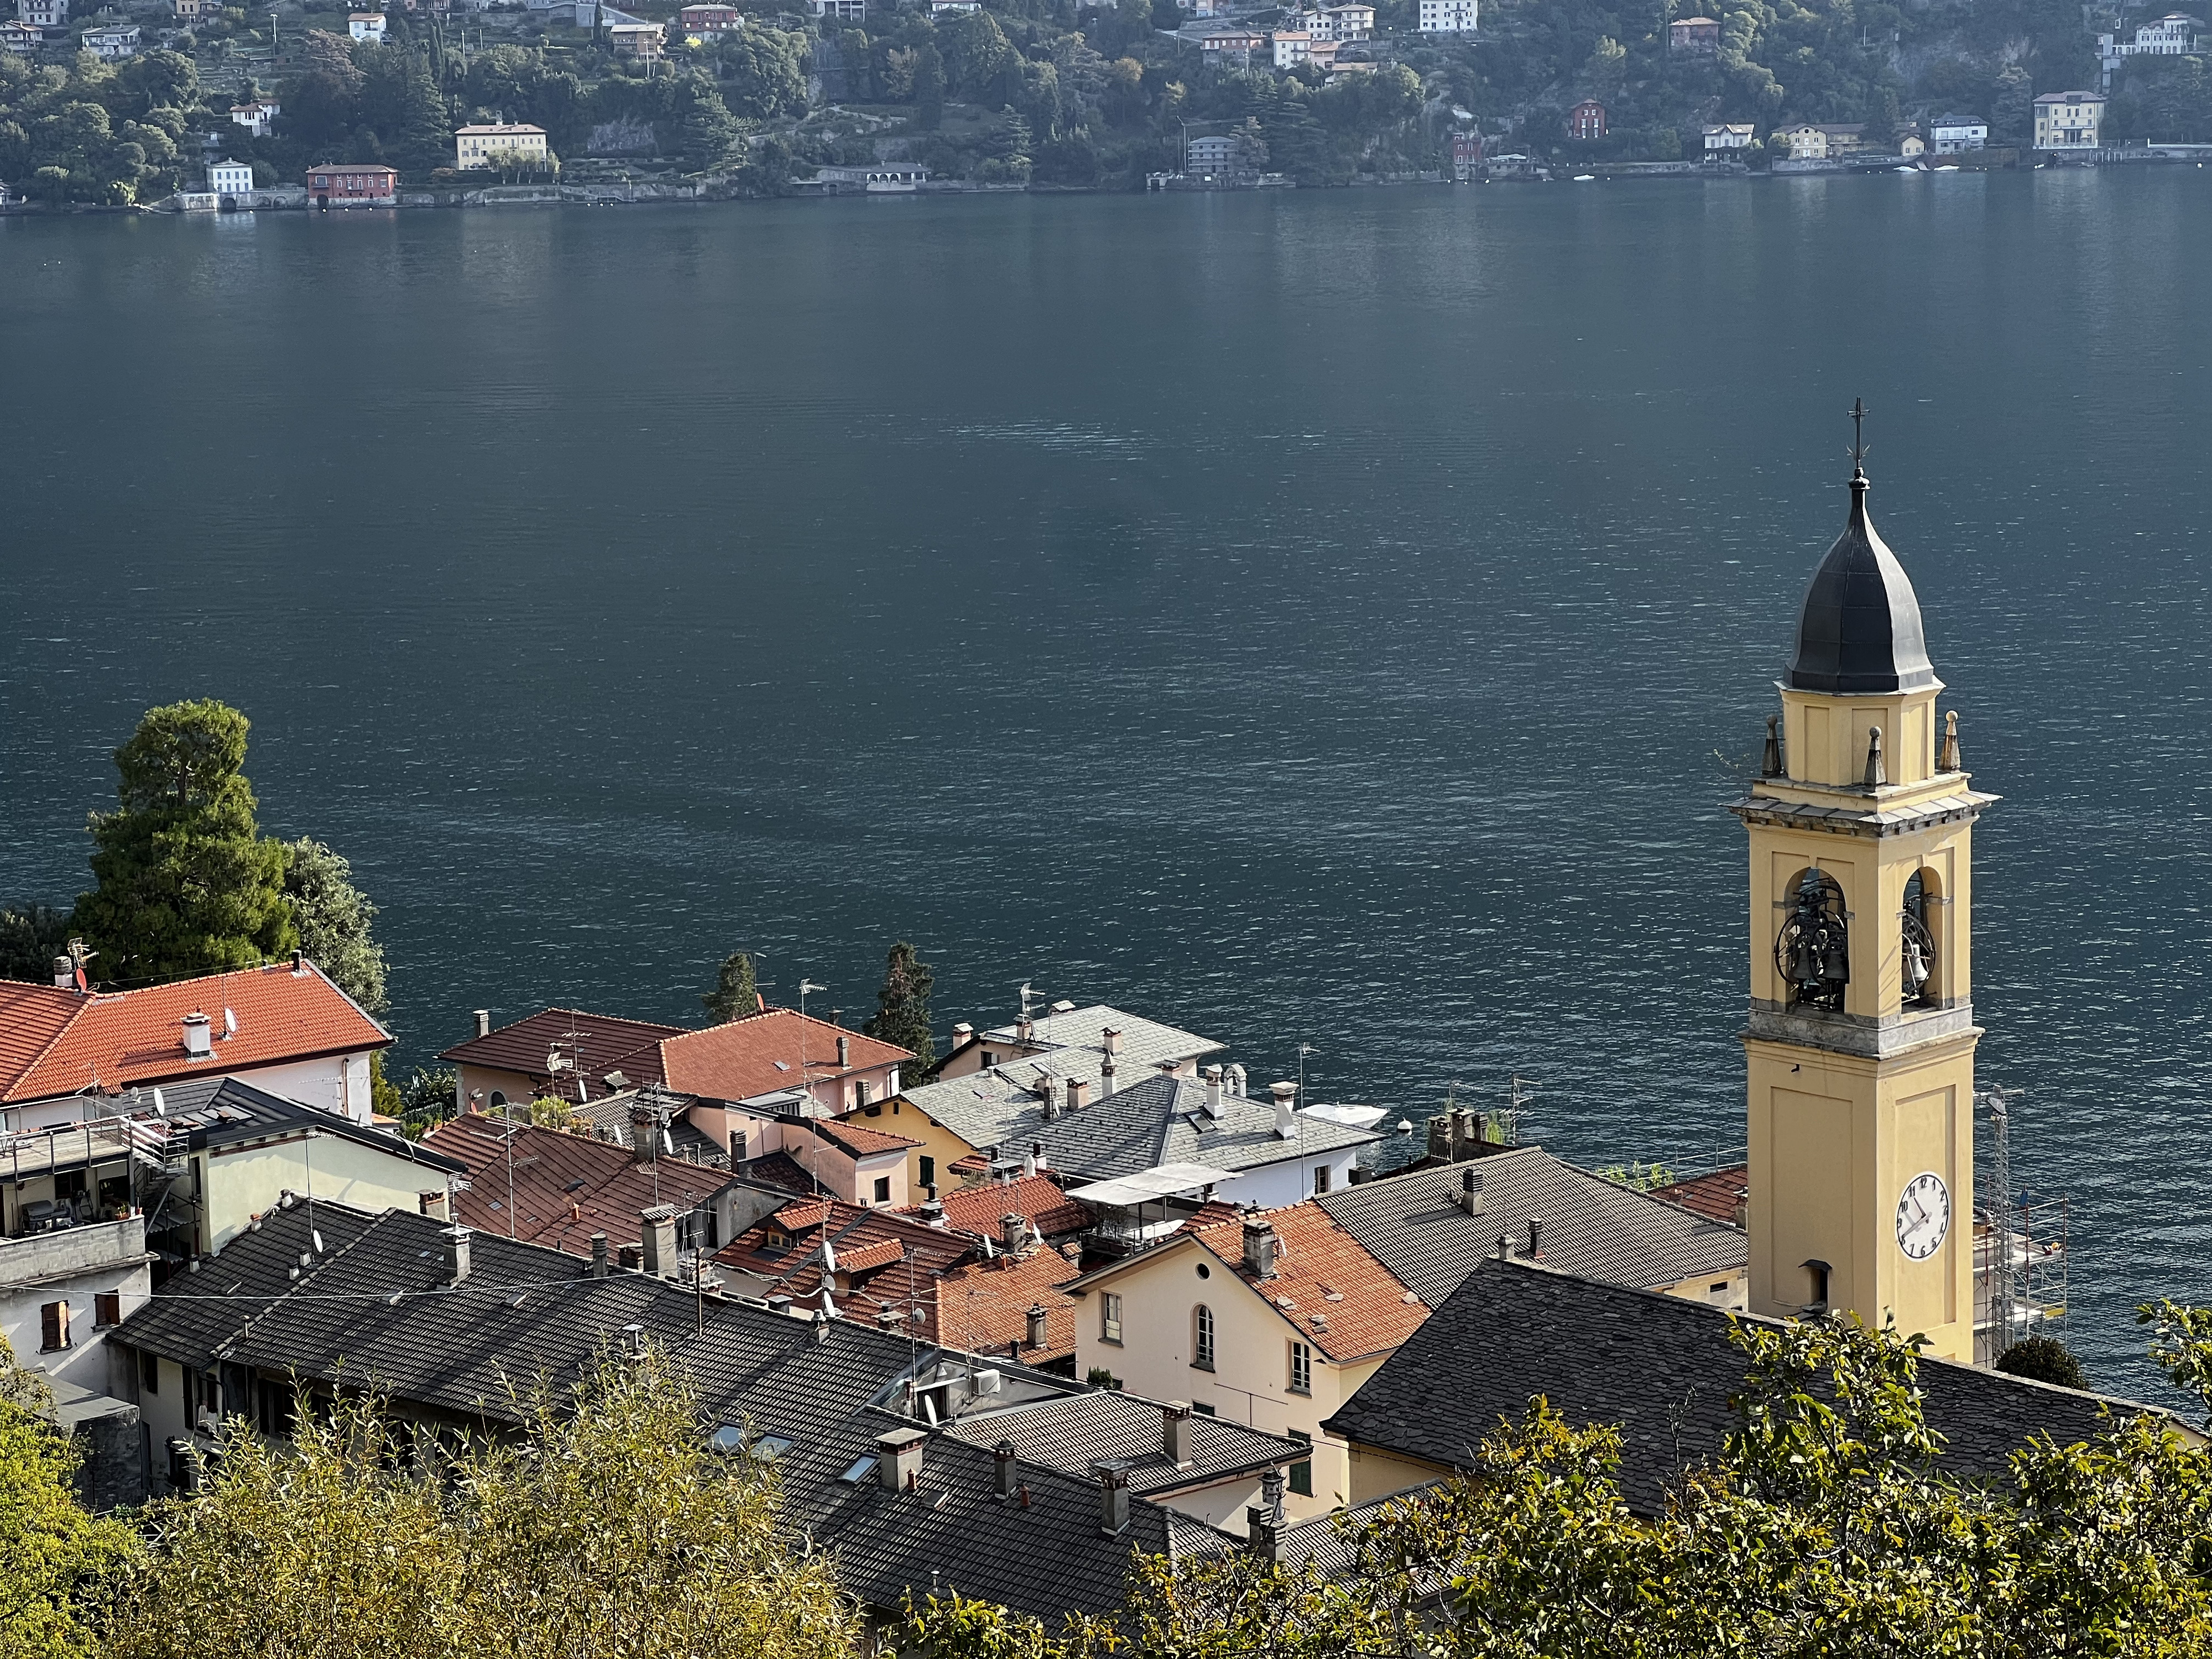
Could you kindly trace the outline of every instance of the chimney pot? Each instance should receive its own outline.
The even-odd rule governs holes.
[[[837,1062],[840,1070],[850,1068],[850,1037],[841,1034],[836,1040]]]
[[[777,1292],[765,1298],[766,1305],[771,1312],[788,1316],[793,1305],[793,1297],[788,1292]]]
[[[1130,1466],[1127,1462],[1115,1461],[1094,1463],[1093,1473],[1098,1483],[1100,1499],[1100,1530],[1103,1536],[1117,1537],[1127,1528],[1129,1512],[1127,1482]]]
[[[1531,1217],[1528,1224],[1528,1252],[1531,1259],[1540,1259],[1541,1255],[1543,1221],[1540,1217]]]
[[[1244,1267],[1256,1278],[1263,1279],[1274,1276],[1278,1237],[1270,1223],[1261,1218],[1247,1218],[1243,1224],[1243,1256]]]
[[[878,1452],[878,1473],[880,1484],[894,1492],[915,1490],[918,1486],[927,1433],[919,1429],[899,1429],[877,1437]]]
[[[1206,1066],[1204,1075],[1206,1087],[1205,1110],[1210,1118],[1219,1120],[1225,1109],[1224,1099],[1224,1090],[1223,1068],[1218,1065]]]
[[[1002,1214],[1000,1241],[1002,1248],[1010,1257],[1019,1253],[1024,1233],[1024,1218],[1018,1213]]]
[[[1515,1251],[1514,1242],[1510,1235],[1501,1235],[1497,1241],[1498,1259],[1504,1262],[1514,1259]]]
[[[293,972],[296,975],[304,971],[304,952],[302,949],[296,947],[291,952],[292,960],[291,964]]]
[[[1104,1052],[1109,1055],[1118,1054],[1121,1050],[1121,1033],[1116,1028],[1106,1027],[1102,1029],[1102,1043]]]
[[[1233,1063],[1225,1069],[1230,1092],[1239,1098],[1247,1096],[1247,1070],[1241,1063]]]
[[[444,1247],[446,1273],[448,1284],[457,1285],[467,1280],[471,1269],[470,1249],[470,1230],[464,1226],[455,1225],[442,1230],[441,1234]]]
[[[1483,1176],[1476,1170],[1469,1167],[1461,1171],[1461,1179],[1455,1201],[1470,1216],[1479,1213],[1483,1208]]]
[[[675,1277],[677,1267],[677,1212],[674,1206],[664,1204],[649,1207],[640,1212],[641,1237],[643,1271],[649,1276],[664,1279]]]
[[[994,1448],[994,1489],[1000,1498],[1014,1498],[1018,1489],[1018,1463],[1015,1448],[1011,1441],[1003,1439]]]
[[[1282,1081],[1269,1085],[1275,1112],[1274,1133],[1279,1139],[1292,1139],[1297,1133],[1294,1116],[1294,1106],[1298,1085],[1294,1082]]]
[[[58,955],[52,959],[52,979],[55,988],[71,989],[75,988],[76,979],[75,962],[68,955]]]
[[[1040,1350],[1046,1345],[1048,1317],[1047,1311],[1041,1304],[1034,1304],[1027,1311],[1025,1317],[1026,1346],[1033,1351]]]
[[[608,1236],[603,1230],[591,1235],[591,1264],[590,1277],[606,1278],[610,1271]]]
[[[951,1027],[952,1046],[956,1049],[970,1040],[974,1035],[974,1028],[971,1023],[961,1022]]]
[[[733,1166],[750,1161],[750,1133],[745,1128],[731,1131],[730,1137],[730,1156]]]
[[[1449,1114],[1440,1114],[1427,1119],[1427,1152],[1430,1158],[1441,1161],[1456,1161],[1454,1156],[1453,1122]]]
[[[491,1029],[490,1014],[489,1009],[479,1009],[475,1011],[473,1016],[475,1023],[477,1037],[489,1036]]]
[[[182,1039],[187,1058],[207,1058],[213,1053],[210,1018],[204,1012],[195,1012],[182,1017]]]
[[[1246,1513],[1248,1533],[1248,1547],[1253,1554],[1266,1559],[1279,1561],[1281,1558],[1280,1528],[1271,1507],[1262,1504],[1248,1507]]]
[[[1170,1401],[1164,1404],[1164,1454],[1177,1468],[1187,1467],[1192,1462],[1190,1426],[1193,1413],[1191,1404],[1182,1401]]]
[[[1088,1102],[1091,1085],[1087,1079],[1069,1079],[1066,1083],[1066,1109],[1071,1113],[1079,1111]]]

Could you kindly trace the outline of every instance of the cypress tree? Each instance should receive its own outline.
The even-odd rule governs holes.
[[[92,815],[94,890],[79,897],[75,921],[95,957],[97,976],[109,984],[136,985],[256,965],[290,950],[298,941],[291,908],[283,895],[287,850],[258,833],[256,799],[242,770],[249,723],[242,713],[213,700],[195,700],[151,709],[114,757],[118,769],[118,811]]]
[[[751,958],[742,951],[727,957],[720,965],[714,990],[702,997],[702,1004],[719,1024],[742,1018],[761,1011]]]
[[[930,1003],[934,972],[920,959],[915,945],[902,940],[889,951],[885,974],[878,994],[878,1012],[862,1026],[864,1035],[911,1050],[917,1058],[908,1081],[921,1082],[935,1069],[935,1054]]]

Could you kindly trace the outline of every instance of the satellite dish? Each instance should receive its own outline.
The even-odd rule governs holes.
[[[224,1029],[226,1037],[234,1036],[238,1029],[238,1023],[234,1012],[227,1006],[224,1010]]]
[[[162,1091],[157,1085],[152,1091],[153,1112],[158,1116],[166,1116],[166,1101]]]
[[[325,1249],[323,1238],[319,1230],[311,1230],[311,1237],[313,1251],[318,1255],[324,1254]]]
[[[663,1151],[672,1156],[673,1152],[672,1139],[667,1128],[664,1127],[659,1133]]]

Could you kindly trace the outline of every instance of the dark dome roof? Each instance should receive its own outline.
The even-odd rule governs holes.
[[[1814,573],[1801,611],[1796,653],[1786,680],[1790,689],[1827,693],[1881,693],[1933,687],[1937,682],[1924,643],[1922,619],[1914,590],[1901,566],[1872,526],[1867,513],[1868,479],[1859,471],[1851,480],[1852,502],[1850,522]]]

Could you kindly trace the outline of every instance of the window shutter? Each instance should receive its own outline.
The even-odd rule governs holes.
[[[69,1306],[65,1300],[42,1304],[40,1311],[42,1351],[52,1352],[65,1348],[69,1346]]]
[[[95,1325],[99,1327],[113,1326],[120,1322],[119,1292],[96,1293],[94,1299]]]

